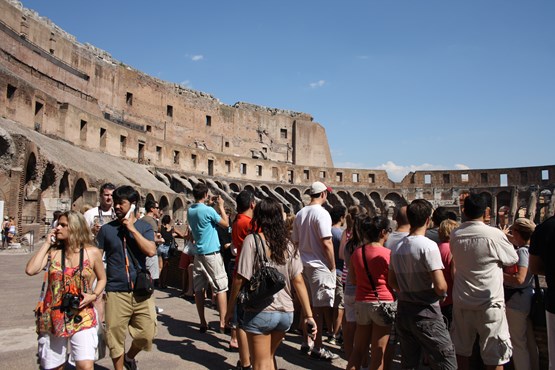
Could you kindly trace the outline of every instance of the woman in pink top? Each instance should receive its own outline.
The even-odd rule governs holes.
[[[394,306],[394,296],[392,288],[387,284],[391,251],[383,246],[392,230],[388,218],[381,216],[363,218],[360,225],[361,233],[368,242],[360,248],[356,249],[351,256],[351,265],[348,272],[353,276],[356,283],[356,291],[355,306],[357,327],[356,327],[354,347],[348,362],[347,369],[358,370],[364,357],[368,355],[368,347],[371,343],[372,352],[370,369],[384,369],[384,355],[389,338],[391,325],[385,322],[378,312],[379,302],[386,302]]]
[[[452,308],[453,304],[452,295],[453,286],[452,265],[452,257],[450,249],[450,233],[459,226],[458,222],[447,218],[446,220],[442,221],[439,227],[438,232],[440,242],[438,246],[440,251],[442,261],[444,266],[443,273],[448,287],[447,294],[447,298],[440,302],[440,305],[443,316],[447,318],[448,322],[448,328],[450,328],[452,320]]]

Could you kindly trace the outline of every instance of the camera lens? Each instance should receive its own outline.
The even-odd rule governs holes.
[[[73,319],[74,323],[78,324],[81,323],[83,319],[82,320],[82,316],[78,315],[76,315]]]

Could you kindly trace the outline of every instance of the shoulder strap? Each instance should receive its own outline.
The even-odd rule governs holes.
[[[253,234],[255,241],[255,246],[256,252],[260,265],[262,265],[268,262],[265,249],[264,247],[264,243],[258,233],[253,233]]]
[[[362,257],[365,269],[369,280],[372,287],[373,291],[375,295],[379,302],[379,299],[376,287],[371,274],[369,270],[366,257],[366,252],[365,254],[366,249],[366,245],[363,245],[362,248]]]

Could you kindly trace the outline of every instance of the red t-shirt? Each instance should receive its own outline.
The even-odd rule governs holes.
[[[394,301],[394,296],[392,290],[387,283],[391,251],[383,246],[375,246],[365,245],[365,251],[368,268],[373,278],[380,301],[389,302]],[[366,271],[363,260],[363,247],[356,249],[351,257],[351,269],[353,267],[356,278],[356,291],[355,300],[361,302],[377,301]]]
[[[250,225],[252,218],[244,214],[238,214],[232,225],[232,241],[233,245],[237,250],[237,254],[235,260],[238,261],[242,248],[245,237],[249,234],[251,227]],[[237,264],[236,262],[233,273],[233,276],[235,276],[237,269]]]
[[[440,305],[441,307],[453,304],[452,292],[453,288],[453,278],[451,272],[452,267],[451,265],[452,261],[449,242],[444,242],[439,244],[439,248],[441,256],[442,261],[444,266],[443,272],[448,288],[447,292],[448,296],[442,303],[440,300]]]

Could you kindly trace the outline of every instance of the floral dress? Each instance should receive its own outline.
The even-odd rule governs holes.
[[[97,323],[96,314],[92,304],[79,310],[71,311],[70,315],[60,310],[63,295],[68,292],[77,295],[83,292],[92,292],[89,282],[94,272],[88,259],[84,259],[82,272],[79,271],[79,266],[65,268],[65,275],[62,271],[60,262],[52,260],[48,272],[48,284],[41,311],[38,315],[37,333],[50,333],[56,336],[63,337],[70,337],[75,333],[85,329],[96,327]],[[75,316],[80,316],[82,320],[75,320]]]

